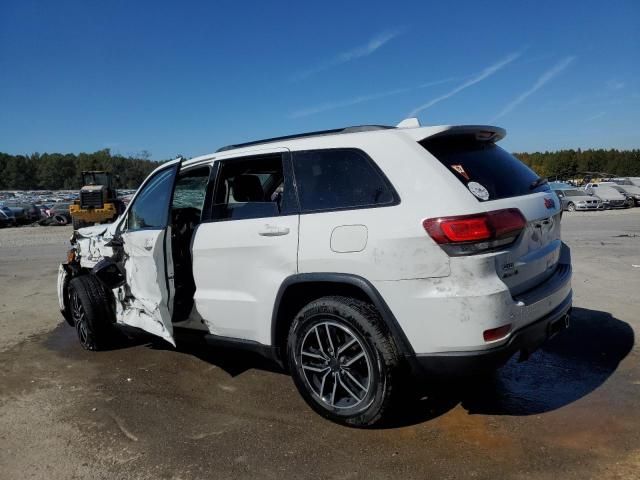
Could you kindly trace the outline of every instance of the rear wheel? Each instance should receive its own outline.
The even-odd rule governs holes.
[[[567,205],[567,211],[572,212],[574,212],[576,209],[575,204],[571,202]]]
[[[400,360],[396,347],[377,310],[369,303],[346,297],[331,296],[318,299],[305,306],[295,318],[290,330],[287,349],[289,366],[296,386],[303,397],[314,410],[323,416],[337,422],[353,426],[368,426],[378,422],[389,408],[398,383]]]
[[[68,291],[71,320],[76,329],[77,334],[82,347],[88,350],[98,350],[105,349],[113,339],[115,331],[114,326],[115,318],[108,293],[98,279],[91,275],[84,275],[70,280]]]

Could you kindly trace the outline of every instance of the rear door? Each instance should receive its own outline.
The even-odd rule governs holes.
[[[125,298],[121,300],[125,307],[118,302],[118,309],[122,308],[117,317],[121,323],[138,328],[161,337],[175,346],[169,302],[173,279],[168,274],[171,264],[170,252],[167,248],[169,235],[169,210],[176,179],[181,163],[178,161],[152,174],[139,190],[128,209],[120,235],[125,255],[123,265],[126,273]]]
[[[196,287],[195,300],[196,308],[211,332],[217,335],[255,341],[265,344],[271,343],[271,317],[276,296],[284,279],[297,272],[297,259],[299,215],[290,168],[289,150],[278,149],[246,157],[219,160],[215,169],[217,173],[209,217],[199,225],[193,240],[193,271]]]

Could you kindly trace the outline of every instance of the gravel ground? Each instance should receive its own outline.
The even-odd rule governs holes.
[[[410,402],[386,428],[361,430],[339,427],[316,416],[302,401],[289,378],[259,358],[232,352],[183,346],[176,350],[159,343],[137,338],[112,351],[92,353],[81,350],[71,329],[60,318],[55,295],[57,263],[64,257],[71,231],[66,227],[41,227],[0,230],[0,445],[0,479],[29,478],[64,479],[75,478],[178,479],[243,478],[366,478],[583,479],[587,478],[640,479],[640,352],[635,340],[640,331],[640,208],[631,210],[564,214],[562,235],[572,249],[574,268],[574,313],[571,329],[554,339],[524,364],[512,361],[493,375],[440,387],[438,395]]]

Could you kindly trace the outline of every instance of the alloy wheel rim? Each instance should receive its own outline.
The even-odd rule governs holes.
[[[308,386],[316,398],[329,407],[340,409],[354,408],[367,399],[371,387],[372,363],[368,352],[360,340],[351,329],[337,322],[326,320],[316,324],[307,332],[300,345],[298,355],[299,363]]]
[[[80,341],[83,345],[86,343],[88,336],[88,332],[86,319],[84,310],[77,294],[74,290],[71,295],[71,307],[72,315]]]

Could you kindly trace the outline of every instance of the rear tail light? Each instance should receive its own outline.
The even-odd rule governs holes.
[[[524,228],[526,224],[526,220],[518,209],[504,209],[474,215],[434,218],[423,221],[423,227],[433,240],[449,253],[453,255],[460,255],[476,253],[507,245],[513,242]]]

